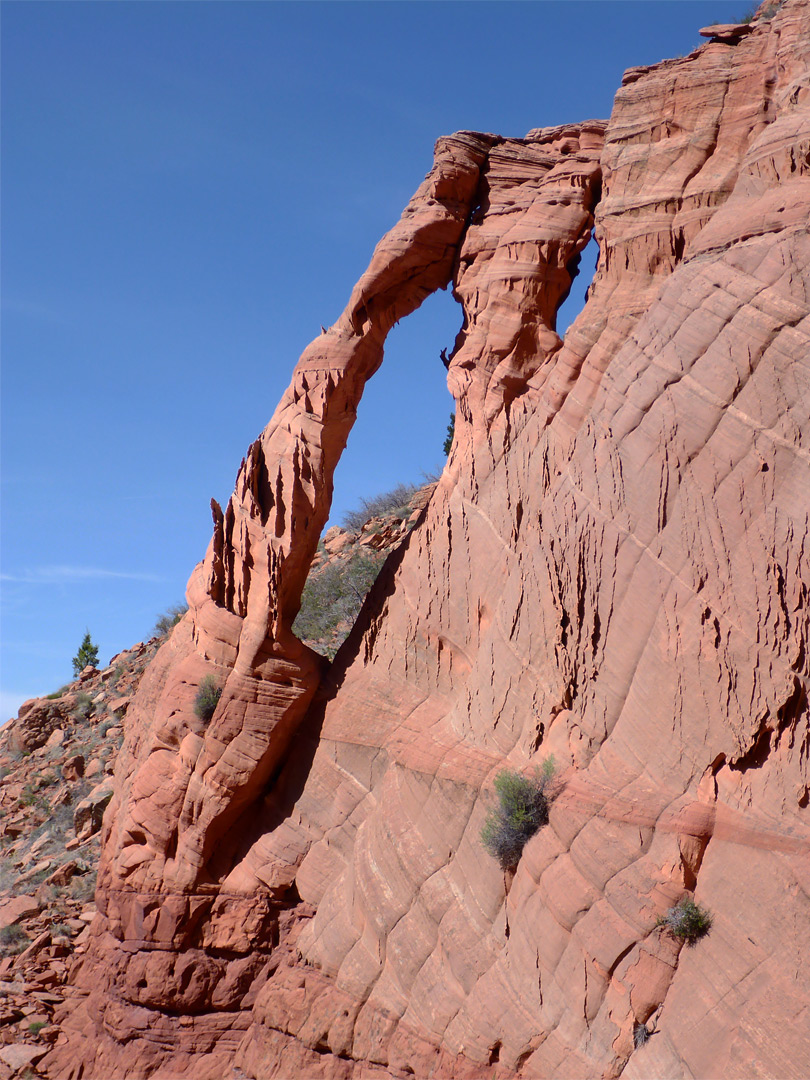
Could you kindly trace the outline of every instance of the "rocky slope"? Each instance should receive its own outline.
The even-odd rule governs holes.
[[[100,846],[100,829],[104,810],[112,795],[112,773],[123,738],[126,712],[146,667],[158,650],[158,638],[115,656],[103,671],[88,667],[76,681],[49,696],[24,703],[17,717],[0,730],[0,976],[0,1080],[19,1074],[37,1075],[35,1065],[60,1034],[53,1012],[64,1001],[63,986],[72,959],[85,949],[96,908],[93,899]]]
[[[96,907],[93,901],[100,850],[102,815],[113,795],[115,766],[127,721],[127,710],[145,671],[170,629],[171,616],[164,618],[157,636],[113,657],[103,670],[88,666],[76,680],[51,695],[26,702],[0,734],[0,1080],[41,1075],[36,1066],[62,1031],[54,1013],[72,993],[65,985],[71,963],[85,952]],[[313,559],[296,628],[301,638],[324,655],[333,655],[347,635],[365,593],[387,557],[407,536],[436,485],[401,487],[396,492],[371,500],[379,506],[373,517],[355,513],[359,528],[331,527],[324,536]]]
[[[689,56],[626,73],[610,119],[532,131],[522,140],[462,131],[437,143],[434,167],[372,259],[343,316],[305,351],[272,421],[245,457],[228,507],[213,506],[214,538],[188,586],[189,612],[147,670],[132,704],[104,832],[94,919],[55,1047],[39,1065],[50,1076],[592,1077],[805,1076],[810,1055],[810,976],[800,960],[810,929],[808,668],[810,315],[810,0],[786,0],[747,25],[718,28]],[[332,665],[301,643],[291,629],[330,502],[333,471],[391,325],[449,282],[464,311],[447,378],[457,403],[455,443],[441,481],[403,544],[388,561]],[[505,763],[524,772],[553,753],[561,782],[548,825],[529,841],[515,869],[503,872],[479,841],[495,774]],[[600,247],[599,267],[585,309],[561,342],[553,318],[593,227]],[[658,923],[684,895],[713,911],[712,933],[688,949]],[[223,688],[210,723],[195,716],[194,697],[206,676]]]

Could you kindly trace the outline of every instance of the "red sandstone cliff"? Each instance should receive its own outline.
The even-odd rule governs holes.
[[[228,507],[214,507],[214,540],[188,585],[189,613],[155,659],[131,707],[105,832],[92,946],[76,970],[66,1034],[41,1066],[52,1076],[245,1076],[806,1077],[810,1058],[810,975],[801,960],[810,932],[808,665],[810,361],[810,0],[787,0],[771,17],[721,32],[690,56],[627,72],[610,120],[533,131],[523,140],[463,132],[438,141],[433,169],[378,250],[339,321],[306,349],[274,417],[243,463]],[[451,283],[465,315],[448,371],[457,406],[455,448],[422,519],[380,575],[355,628],[330,668],[290,632],[309,564],[328,514],[332,476],[365,382],[381,362],[386,331],[432,291]],[[479,842],[495,772],[506,763],[523,770],[552,752],[563,775],[549,825],[528,842],[515,873],[504,875]],[[562,343],[553,316],[594,224],[601,259],[586,307]],[[712,934],[687,950],[655,923],[685,893],[715,913]],[[207,726],[192,710],[197,686],[209,674],[225,689]],[[655,1033],[636,1050],[632,1034],[639,1023]]]

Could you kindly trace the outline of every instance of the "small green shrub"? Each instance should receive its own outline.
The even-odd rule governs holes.
[[[647,1043],[652,1034],[652,1033],[645,1024],[637,1023],[634,1027],[633,1038],[634,1036],[634,1046],[636,1050]]]
[[[33,1035],[37,1035],[43,1028],[48,1026],[47,1021],[32,1021],[28,1026],[28,1031]]]
[[[658,920],[657,925],[663,926],[676,937],[682,939],[689,945],[694,945],[696,941],[708,934],[713,922],[713,917],[709,911],[689,898],[685,898]]]
[[[12,868],[9,858],[4,849],[11,844],[5,843],[3,849],[4,858],[0,859],[0,893],[5,893],[14,889],[19,872],[17,868]]]
[[[27,935],[20,926],[15,924],[0,929],[0,954],[5,955],[11,955],[21,953],[28,944],[30,940]]]
[[[188,610],[187,604],[178,604],[170,607],[162,614],[158,617],[152,630],[151,637],[165,637],[176,626]]]
[[[94,705],[92,697],[87,692],[78,692],[76,705],[73,711],[74,718],[81,719],[86,719],[94,713]]]
[[[32,783],[28,783],[24,785],[19,797],[19,802],[22,807],[30,807],[35,805],[41,801],[42,797],[37,795]]]
[[[204,677],[200,683],[194,704],[194,712],[199,719],[208,722],[213,716],[221,696],[222,689],[211,675]]]
[[[544,763],[542,770],[531,777],[527,777],[513,770],[503,770],[496,775],[494,783],[499,802],[488,814],[481,832],[481,840],[488,853],[497,860],[504,870],[516,866],[526,843],[539,829],[548,823],[550,795],[550,786],[554,773],[554,760],[549,756]]]

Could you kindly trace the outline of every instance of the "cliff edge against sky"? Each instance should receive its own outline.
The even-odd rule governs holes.
[[[810,1054],[810,975],[800,960],[810,933],[808,658],[810,359],[810,0],[785,0],[744,26],[720,28],[692,55],[626,73],[610,119],[535,130],[521,140],[466,131],[438,140],[433,168],[392,231],[380,242],[343,315],[306,349],[272,421],[247,453],[227,507],[213,506],[214,538],[188,586],[189,612],[152,662],[127,713],[125,742],[107,815],[91,946],[75,968],[60,1041],[39,1067],[50,1076],[338,1077],[804,1077]],[[382,362],[386,332],[434,290],[450,285],[464,312],[447,377],[457,404],[455,442],[442,477],[419,522],[383,569],[350,636],[330,666],[290,630],[329,508],[333,475],[366,381]],[[547,826],[529,841],[514,873],[502,871],[479,841],[495,774],[505,765],[528,772],[552,753],[561,785]],[[601,255],[586,306],[562,342],[554,317],[593,229]],[[687,949],[656,923],[683,896],[693,896],[715,915],[711,934]],[[210,723],[195,716],[194,696],[207,675],[224,688]],[[654,1034],[636,1047],[639,1024]]]

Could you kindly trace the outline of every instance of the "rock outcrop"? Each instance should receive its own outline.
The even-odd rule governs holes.
[[[103,671],[88,666],[77,679],[50,696],[25,702],[18,715],[0,731],[0,847],[3,857],[0,872],[0,1080],[39,1074],[36,1063],[61,1034],[54,1016],[72,990],[64,988],[71,962],[85,952],[96,908],[93,902],[103,813],[113,794],[112,773],[122,742],[127,709],[147,666],[180,616],[174,608],[158,621],[155,637],[115,656]],[[376,514],[354,533],[333,526],[314,556],[295,632],[322,654],[332,656],[350,628],[340,618],[358,606],[357,590],[367,588],[389,554],[401,544],[415,524],[435,485],[404,487],[375,499]],[[317,606],[336,594],[349,593],[352,602],[336,604],[319,620]],[[59,724],[43,743],[42,718],[56,719]],[[309,635],[313,626],[324,630],[322,637]]]
[[[745,33],[726,26],[690,56],[627,72],[610,120],[532,131],[523,140],[463,132],[438,141],[434,166],[394,229],[381,241],[343,316],[305,351],[273,420],[245,457],[228,507],[214,507],[214,539],[188,585],[189,612],[153,661],[127,714],[127,734],[105,823],[96,917],[58,1044],[37,1066],[50,1076],[449,1077],[803,1077],[809,1057],[810,976],[798,960],[810,931],[808,664],[810,349],[810,1],[790,0],[762,12]],[[378,578],[349,637],[330,666],[291,633],[302,588],[329,510],[332,478],[366,380],[381,362],[386,331],[432,291],[450,284],[465,313],[447,373],[457,404],[454,449],[428,506]],[[479,837],[498,768],[529,769],[553,754],[561,789],[544,827],[506,875],[484,852]],[[594,227],[600,262],[585,308],[562,342],[554,315]],[[694,897],[714,914],[712,933],[687,949],[659,921],[682,896]],[[195,715],[195,694],[206,676],[223,689],[210,722]]]
[[[156,638],[117,655],[103,671],[88,667],[75,681],[49,697],[31,700],[20,708],[19,715],[0,730],[0,1030],[0,1080],[39,1075],[36,1065],[60,1034],[53,1013],[64,1003],[63,990],[71,960],[85,950],[96,908],[93,899],[99,851],[101,819],[116,756],[122,741],[127,706],[145,669],[160,645]]]

